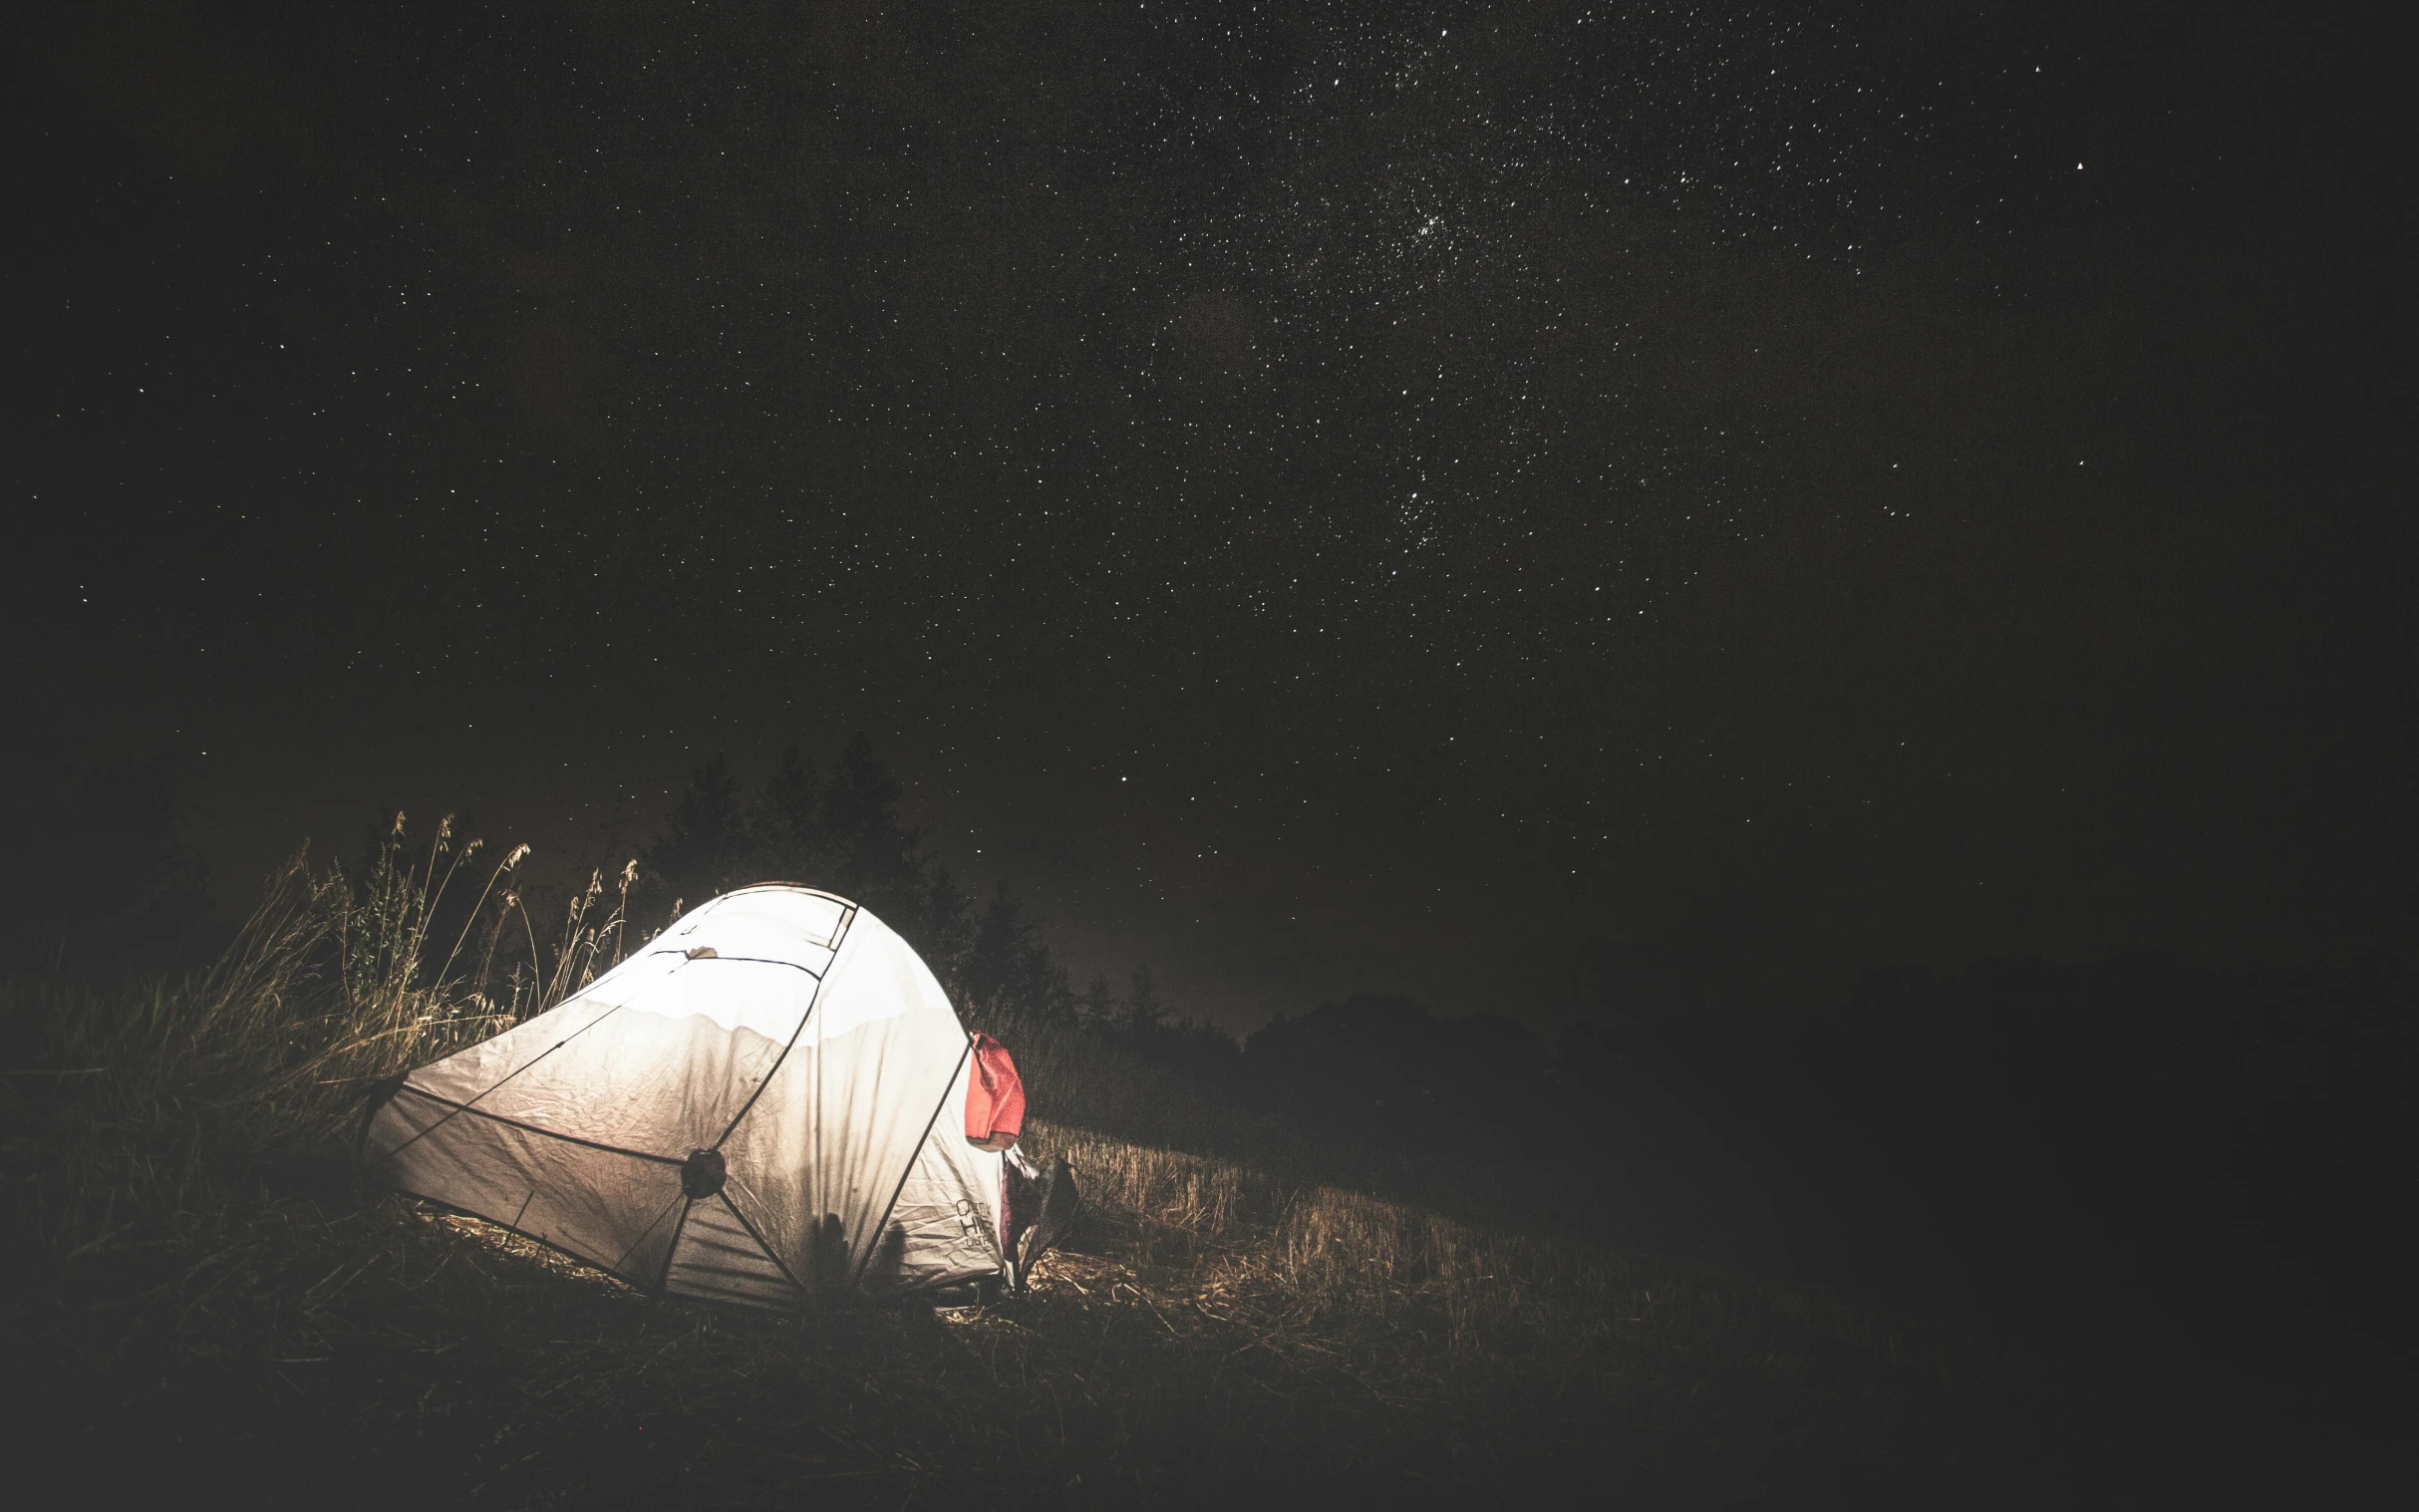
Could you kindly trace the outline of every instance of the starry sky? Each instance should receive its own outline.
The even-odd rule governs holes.
[[[347,848],[381,805],[444,812],[576,865],[643,842],[690,768],[717,752],[756,775],[791,741],[824,759],[860,728],[906,784],[910,814],[969,884],[1012,878],[1078,976],[1148,962],[1172,1006],[1242,1028],[1352,989],[1556,1022],[1666,1005],[1807,1006],[1869,969],[2018,955],[2330,962],[2413,943],[2411,150],[2381,41],[2354,12],[2277,5],[632,4],[42,6],[11,56],[7,637],[18,752],[38,765],[162,751],[229,894],[306,834]]]

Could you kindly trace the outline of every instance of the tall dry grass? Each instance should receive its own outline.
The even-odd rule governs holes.
[[[1922,1392],[1899,1396],[1892,1387],[1920,1377],[1947,1394],[1974,1391],[2010,1357],[1972,1332],[1899,1319],[1778,1280],[1594,1243],[1467,1221],[1320,1181],[1313,1170],[1272,1170],[1038,1122],[1030,1140],[1072,1161],[1095,1208],[1093,1242],[1042,1269],[1041,1291],[1112,1272],[1177,1332],[1197,1331],[1356,1380],[1380,1401],[1455,1401],[1550,1444],[1550,1424],[1642,1443],[1674,1429],[1692,1408],[1713,1420],[1750,1402],[1790,1404],[1785,1413],[1860,1413],[1852,1433],[1887,1438],[1927,1414]]]
[[[594,877],[542,936],[516,891],[520,851],[484,865],[445,827],[413,850],[398,827],[359,879],[298,860],[281,873],[222,961],[193,976],[111,994],[39,977],[0,984],[0,1033],[15,1055],[0,1085],[0,1237],[24,1274],[0,1306],[14,1352],[52,1385],[38,1410],[11,1421],[36,1490],[78,1494],[165,1455],[185,1487],[314,1502],[407,1485],[513,1505],[769,1505],[968,1494],[1015,1504],[1132,1505],[1279,1495],[1284,1502],[1460,1499],[1585,1471],[1598,1486],[1725,1500],[1803,1462],[1852,1464],[1878,1487],[1946,1484],[1994,1453],[1995,1421],[2031,1421],[1989,1347],[1773,1282],[1594,1242],[1548,1222],[1486,1223],[1517,1183],[1425,1204],[1416,1191],[1481,1180],[1453,1163],[1344,1142],[1156,1072],[1111,1043],[1061,1024],[1007,1025],[1037,1096],[1028,1146],[1072,1160],[1088,1202],[1067,1242],[1010,1307],[946,1321],[908,1311],[743,1316],[648,1298],[488,1226],[378,1191],[353,1177],[348,1140],[364,1087],[560,1000],[620,952],[624,901]]]
[[[608,909],[601,876],[575,895],[544,948],[513,881],[529,850],[518,846],[478,873],[479,842],[456,843],[449,816],[415,854],[399,813],[358,879],[299,852],[275,875],[221,957],[203,970],[109,991],[59,975],[0,978],[0,1025],[15,1058],[0,1081],[6,1115],[51,1156],[29,1177],[29,1216],[44,1245],[68,1251],[103,1247],[119,1232],[192,1206],[202,1175],[331,1152],[369,1084],[476,1041],[559,1002],[619,956],[630,873]],[[494,981],[498,938],[517,923],[526,943]],[[451,895],[476,877],[481,887],[466,909],[448,909]]]

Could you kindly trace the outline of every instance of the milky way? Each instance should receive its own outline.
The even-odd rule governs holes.
[[[174,746],[221,834],[285,833],[386,802],[474,806],[568,854],[640,835],[691,765],[723,749],[747,771],[865,728],[904,774],[935,844],[976,881],[1017,877],[1081,966],[1152,959],[1180,998],[1239,1023],[1357,985],[1551,1014],[1662,992],[1782,993],[1879,963],[2224,942],[2250,912],[2203,881],[2208,810],[2244,806],[2297,761],[2301,593],[2340,537],[2287,522],[2288,480],[2374,365],[2344,355],[2379,275],[2357,250],[2364,180],[2305,170],[2317,86],[2301,36],[1880,7],[1130,5],[640,9],[66,29],[43,45],[30,188],[60,236],[29,295],[39,393],[14,486],[67,532],[28,588],[61,681],[139,689],[59,737]],[[2341,823],[2376,771],[2344,756]],[[2324,497],[2365,487],[2338,446]]]

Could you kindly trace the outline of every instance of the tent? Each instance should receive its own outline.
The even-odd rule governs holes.
[[[364,1114],[359,1156],[398,1188],[496,1222],[651,1291],[775,1307],[842,1293],[956,1298],[970,1285],[1013,1287],[1074,1201],[1062,1161],[1042,1172],[1013,1150],[1025,1100],[1012,1061],[989,1037],[967,1035],[934,975],[898,934],[851,901],[798,886],[767,883],[712,899],[555,1009],[388,1084]]]

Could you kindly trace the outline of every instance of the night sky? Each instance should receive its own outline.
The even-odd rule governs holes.
[[[1353,989],[1557,1022],[1672,1004],[1805,1007],[1874,967],[2155,950],[2209,963],[2413,954],[2413,154],[2384,34],[2314,7],[1004,4],[43,6],[10,57],[6,619],[10,740],[31,769],[165,752],[229,905],[301,837],[347,854],[382,806],[451,811],[567,866],[629,854],[708,756],[759,775],[790,741],[825,760],[862,729],[962,882],[1012,879],[1078,976],[1149,962],[1170,1005],[1242,1028]]]

